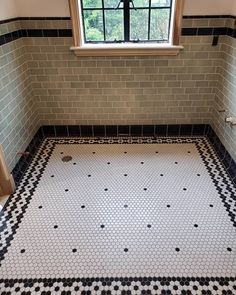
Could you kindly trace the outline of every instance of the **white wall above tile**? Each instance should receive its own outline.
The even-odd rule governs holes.
[[[17,15],[16,4],[16,0],[0,0],[0,20],[3,20],[16,17]]]
[[[19,16],[26,17],[34,17],[41,16],[50,17],[48,16],[55,17],[64,17],[69,16],[69,9],[68,0],[40,0],[42,1],[34,0],[16,0],[17,2],[17,7]]]
[[[199,1],[191,0],[185,0],[184,15],[218,15],[231,14],[236,13],[236,1],[234,0],[223,0],[225,1],[219,0],[197,0]],[[235,8],[232,12],[232,6],[235,6]]]
[[[0,4],[3,2],[8,3],[16,1],[18,13],[18,16],[32,17],[37,16],[69,16],[68,0],[40,0],[42,1],[34,0],[0,0]],[[185,0],[185,4],[184,13],[186,15],[204,15],[229,14],[236,13],[236,0],[197,0],[199,1],[191,0]],[[8,6],[11,4],[7,4]]]

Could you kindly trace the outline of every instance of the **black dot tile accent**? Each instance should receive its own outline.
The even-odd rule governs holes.
[[[59,227],[56,225],[55,224],[54,229],[57,229]]]
[[[144,162],[141,162],[141,164],[144,164]]]
[[[180,248],[177,247],[176,249],[175,247],[175,251],[178,252],[180,251]]]
[[[89,177],[91,177],[90,173],[88,176]]]
[[[71,252],[76,253],[77,251],[77,249],[75,248],[71,250],[73,251]]]
[[[112,163],[108,162],[106,163],[109,165]]]
[[[129,175],[128,174],[124,174],[125,177]]]
[[[175,162],[175,164],[178,164],[178,162]]]
[[[108,188],[105,188],[104,191],[108,191]]]
[[[165,175],[161,174],[159,175],[162,177]]]
[[[147,191],[147,188],[142,189],[145,191]]]
[[[62,155],[65,153],[63,152],[59,153]]]
[[[126,150],[124,153],[125,154],[127,154]]]
[[[167,207],[168,208],[172,207],[168,204]]]
[[[40,209],[42,209],[42,206],[37,207]]]
[[[69,190],[70,189],[65,189],[65,192],[68,192]]]
[[[227,251],[231,252],[232,250],[233,249],[229,247],[228,246]]]
[[[82,205],[81,208],[84,209],[85,207],[85,205]]]
[[[128,248],[124,248],[124,252],[128,252]]]
[[[54,175],[51,175],[51,178],[54,178]]]
[[[78,164],[74,162],[73,165],[74,165]]]
[[[199,177],[200,175],[198,172],[197,176]]]
[[[105,225],[102,224],[100,227],[103,228],[105,228]]]
[[[126,204],[125,203],[124,208],[128,208],[128,205]]]
[[[94,152],[93,150],[92,154],[96,154],[95,150]]]
[[[151,228],[151,225],[149,224],[146,226],[149,228]]]
[[[25,249],[21,249],[20,253],[23,253],[21,254],[25,253]]]
[[[183,188],[184,191],[187,191],[187,188]]]
[[[213,204],[208,205],[211,207],[213,207]]]
[[[197,229],[198,225],[199,224],[194,224],[194,228],[195,226]]]

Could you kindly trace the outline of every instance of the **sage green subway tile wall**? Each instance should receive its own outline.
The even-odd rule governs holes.
[[[0,24],[0,36],[8,33],[16,31],[20,29],[21,29],[21,21],[17,20],[16,21],[8,22],[9,23]]]
[[[32,138],[38,127],[37,118],[35,111],[35,105],[32,93],[30,71],[28,64],[30,57],[25,50],[23,38],[4,45],[0,47],[0,145],[2,143],[7,163],[11,169],[15,166],[16,162],[19,158],[16,154],[20,151],[24,151]],[[0,26],[0,32],[3,33],[14,31],[16,27],[10,23],[6,24]]]
[[[181,41],[185,48],[178,57],[102,57],[78,58],[68,49],[72,44],[72,38],[25,38],[25,43],[27,50],[31,55],[30,65],[34,92],[41,124],[139,124],[194,123],[210,123],[216,84],[218,77],[216,71],[221,55],[218,46],[211,47],[212,37],[203,36],[201,37],[182,37]],[[47,21],[39,20],[22,20],[20,25],[24,28],[70,28],[72,23],[68,20],[51,20]],[[207,22],[210,27],[210,18]],[[226,18],[220,22],[226,22]]]
[[[218,76],[216,70],[222,56],[219,47],[211,47],[212,37],[205,36],[199,37],[182,37],[181,41],[184,46],[184,51],[177,57],[86,57],[77,58],[68,48],[72,43],[72,38],[25,38],[26,51],[30,53],[31,59],[30,65],[34,92],[41,124],[140,124],[211,123],[211,116],[212,108]]]
[[[213,126],[215,130],[222,142],[233,157],[236,162],[236,126],[232,127],[224,122],[225,116],[236,117],[236,39],[226,36],[221,36],[220,43],[220,48],[223,55],[221,66],[218,68],[219,76],[219,80],[217,89],[216,93],[215,104],[213,115]],[[227,111],[219,114],[219,110],[225,110]]]

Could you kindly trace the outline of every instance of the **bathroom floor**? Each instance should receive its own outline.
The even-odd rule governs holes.
[[[202,294],[225,295],[236,294],[236,189],[207,140],[203,137],[183,137],[179,138],[85,138],[75,139],[61,138],[45,139],[15,194],[8,201],[0,215],[0,286],[1,294],[79,294],[119,294],[123,295],[138,294]]]

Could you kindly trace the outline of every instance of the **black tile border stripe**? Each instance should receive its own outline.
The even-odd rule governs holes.
[[[0,20],[0,25],[3,24],[16,21],[25,20],[69,20],[72,18],[68,17],[15,17],[17,18],[12,18],[4,20]]]
[[[22,37],[72,37],[72,29],[21,29],[16,31],[5,34],[0,36],[0,46],[16,40]],[[182,28],[182,36],[213,36],[226,35],[236,39],[236,29],[225,27],[194,27],[192,28]],[[20,20],[70,20],[70,17],[19,17],[0,21],[0,25],[6,23],[12,22]],[[183,16],[184,19],[194,19],[198,18],[202,19],[207,18],[229,18],[236,19],[236,16],[226,15],[217,15],[209,16]]]
[[[204,19],[206,18],[211,19],[226,18],[235,19],[236,17],[236,16],[230,15],[186,15],[182,17],[184,18],[182,19]]]
[[[182,28],[182,36],[215,36],[224,35],[236,38],[236,29],[229,28],[225,27],[201,27],[199,28]]]
[[[214,149],[232,180],[236,186],[236,164],[210,125],[206,124],[185,124],[183,125],[105,125],[53,125],[40,127],[32,140],[26,150],[30,155],[21,157],[12,172],[14,178],[17,186],[19,184],[23,176],[26,171],[44,138],[49,137],[111,137],[134,136],[144,137],[151,136],[149,137],[182,136],[204,136],[208,138]]]
[[[22,32],[23,37],[72,37],[72,30],[70,29],[23,29]]]
[[[72,30],[70,29],[23,29],[15,31],[0,36],[0,46],[11,42],[23,37],[46,37],[44,38],[51,37],[72,37]],[[213,28],[209,27],[206,28],[203,27],[199,28],[183,28],[182,31],[182,36],[216,36],[225,35],[229,36],[233,38],[236,38],[236,29],[234,29],[223,27],[217,27]]]
[[[69,16],[65,17],[19,17],[2,20],[0,20],[0,25],[6,23],[22,20],[69,20],[72,18]],[[206,18],[211,19],[226,18],[235,19],[236,17],[236,16],[230,15],[185,15],[184,14],[183,19],[202,19]]]
[[[72,30],[70,29],[21,29],[23,30],[14,31],[10,33],[5,34],[0,36],[0,46],[11,42],[23,37],[72,37]]]

